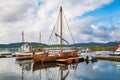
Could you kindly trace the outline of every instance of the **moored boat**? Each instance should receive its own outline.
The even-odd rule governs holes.
[[[17,52],[15,52],[16,56],[16,59],[32,59],[33,54],[32,51],[32,46],[31,46],[28,44],[23,44],[25,45],[21,46],[20,50]]]
[[[116,51],[108,55],[113,56],[120,56],[120,46]]]
[[[43,60],[45,62],[53,62],[57,59],[58,59],[59,56],[54,54],[49,54],[45,53],[47,54],[36,54],[34,55],[33,53],[33,61],[36,62],[42,62],[43,64]]]
[[[91,54],[93,52],[88,48],[86,49],[79,50],[79,55],[82,56],[87,56]]]
[[[68,45],[68,41],[64,39],[62,33],[63,33],[62,29],[63,31],[62,26],[62,7],[60,7],[60,14],[59,12],[60,16],[60,19],[59,17],[60,21],[60,30],[59,28],[60,32],[60,36],[58,32],[59,31],[54,32],[54,36],[57,38],[59,38],[60,44],[59,42],[60,48],[57,54],[55,53],[56,54],[52,53],[52,55],[49,51],[49,50],[43,54],[34,54],[33,57],[33,61],[36,62],[51,62],[52,60],[52,62],[57,60],[58,59],[66,59],[74,57],[78,57],[78,52],[76,51],[70,51],[64,52],[63,49],[64,51],[63,46],[63,41],[67,43]],[[55,30],[55,27],[52,29]],[[53,30],[52,33],[53,35]],[[51,39],[51,36],[50,37]]]
[[[112,56],[120,56],[120,40],[118,43],[118,48],[112,53],[108,55]]]
[[[97,60],[96,55],[91,51],[92,50],[88,48],[86,49],[80,50],[79,52],[79,56],[83,56],[85,61],[93,61]]]
[[[31,43],[24,43],[24,32],[22,32],[22,46],[20,47],[18,52],[15,52],[16,58],[17,59],[21,60],[26,59],[32,59],[33,57],[33,51],[35,51],[37,55],[38,54],[42,54],[43,52],[43,48],[37,48],[33,49]]]
[[[15,52],[16,55],[16,59],[22,60],[25,59],[32,59],[33,57],[33,53],[32,46],[29,44],[23,44],[25,45],[21,46],[20,50],[17,52]],[[41,50],[35,50],[36,54],[36,55],[45,53]],[[24,47],[23,48],[23,46],[24,46]]]

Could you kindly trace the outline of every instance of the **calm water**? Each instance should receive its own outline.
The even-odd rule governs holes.
[[[69,65],[65,66],[57,66],[61,64],[53,64],[55,63],[41,65],[39,64],[34,64],[32,60],[18,61],[17,62],[15,58],[0,58],[0,80],[120,80],[120,63],[113,62],[101,60],[99,60],[96,62],[83,62],[76,64]]]

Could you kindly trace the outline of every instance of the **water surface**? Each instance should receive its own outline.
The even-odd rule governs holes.
[[[14,58],[0,58],[0,80],[120,80],[120,63],[118,62],[113,62],[109,61],[99,60],[96,62],[83,62],[75,64],[69,65],[64,65],[60,66],[60,64],[50,63],[51,64],[46,64],[40,65],[42,64],[34,64],[32,60],[29,60],[19,61]]]

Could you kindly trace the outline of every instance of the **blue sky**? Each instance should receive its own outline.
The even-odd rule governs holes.
[[[25,41],[32,42],[39,42],[39,33],[41,32],[43,37],[42,40],[43,43],[47,43],[53,27],[55,24],[59,11],[59,7],[62,5],[64,12],[65,15],[68,21],[70,28],[72,31],[73,36],[75,40],[75,42],[102,42],[115,41],[119,41],[120,39],[120,29],[120,17],[119,19],[120,13],[120,8],[119,3],[120,5],[120,0],[68,0],[21,0],[7,0],[9,1],[0,0],[0,8],[2,13],[0,13],[0,29],[1,27],[0,34],[0,43],[9,43],[20,42],[21,40],[21,32],[24,31],[25,37]],[[69,40],[69,38],[65,38],[68,40]]]
[[[88,16],[101,17],[108,17],[114,15],[112,16],[119,14],[120,14],[120,0],[114,0],[113,2],[107,5],[104,5],[104,6],[93,11],[91,11],[82,15],[83,18]]]

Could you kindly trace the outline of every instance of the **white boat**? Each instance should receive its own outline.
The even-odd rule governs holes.
[[[114,52],[108,55],[113,56],[120,56],[120,40],[118,43],[118,47],[115,52]]]
[[[113,56],[120,56],[120,47],[118,47],[115,52],[114,52],[108,55]]]
[[[18,52],[15,52],[16,56],[16,59],[32,59],[33,54],[32,51],[32,46],[28,44],[24,44],[23,47],[22,45]]]
[[[88,47],[87,49],[83,49],[79,51],[80,56],[86,56],[90,55],[91,51]]]
[[[29,44],[31,43],[24,43],[24,32],[22,32],[22,44],[24,44],[20,47],[18,52],[15,52],[16,58],[17,59],[21,60],[26,59],[32,59],[33,57],[33,51],[37,54],[43,54],[43,49],[37,49],[33,50],[32,47],[33,46]]]
[[[18,52],[15,52],[16,58],[17,59],[21,60],[20,59],[22,60],[23,59],[32,59],[33,58],[33,50],[31,45],[29,44],[25,44],[22,46],[21,47]],[[35,53],[38,54],[43,54],[45,52],[38,50],[34,50]]]
[[[91,61],[97,60],[96,57],[96,55],[91,51],[92,50],[88,48],[86,49],[80,50],[79,52],[79,56],[83,56],[84,58],[84,60]]]

